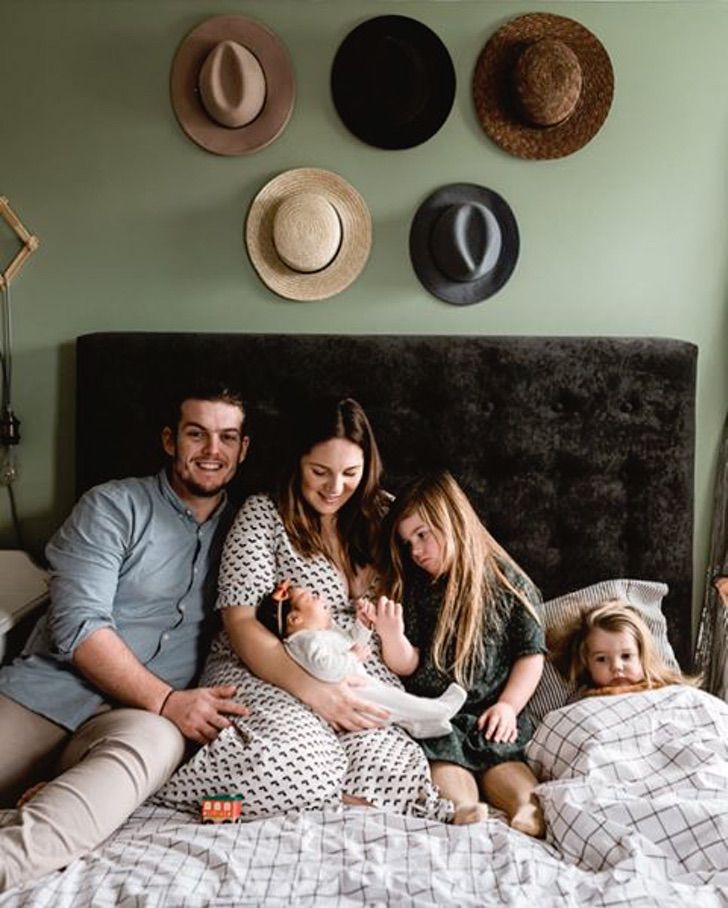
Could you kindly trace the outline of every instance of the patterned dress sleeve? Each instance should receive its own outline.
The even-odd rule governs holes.
[[[283,527],[274,503],[268,496],[256,495],[247,499],[238,512],[226,539],[223,551],[218,582],[218,595],[216,607],[220,609],[235,606],[254,606],[275,587],[277,559],[276,555]]]

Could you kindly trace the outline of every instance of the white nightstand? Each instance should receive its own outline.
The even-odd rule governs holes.
[[[16,550],[0,550],[0,661],[5,653],[6,635],[25,615],[45,600],[48,594],[48,573],[36,566],[24,551]]]

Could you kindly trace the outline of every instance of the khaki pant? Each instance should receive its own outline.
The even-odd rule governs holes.
[[[163,717],[138,709],[110,709],[90,718],[73,734],[0,695],[0,804],[11,807],[20,792],[40,779],[53,779],[17,813],[14,822],[0,828],[0,892],[63,867],[103,842],[142,802],[168,779],[183,758],[186,742],[175,725]]]

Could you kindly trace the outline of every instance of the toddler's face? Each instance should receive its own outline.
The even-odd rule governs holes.
[[[637,641],[629,631],[612,632],[594,628],[587,640],[587,668],[596,687],[613,686],[624,686],[638,683],[645,678]]]
[[[401,540],[409,549],[410,555],[415,564],[434,577],[440,576],[445,570],[443,555],[443,547],[437,532],[426,523],[418,512],[405,518],[398,524],[397,532]]]
[[[287,626],[289,632],[305,629],[311,630],[328,628],[332,622],[327,600],[323,595],[303,587],[293,587],[289,594],[290,609],[287,620]]]

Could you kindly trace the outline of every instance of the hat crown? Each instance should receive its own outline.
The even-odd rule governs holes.
[[[553,126],[563,122],[574,112],[582,92],[582,70],[577,55],[566,43],[556,38],[544,37],[528,45],[519,56],[513,72],[514,89],[523,113],[529,123],[541,127]]]
[[[232,40],[225,40],[217,43],[207,56],[199,72],[198,86],[202,103],[210,117],[223,126],[230,128],[240,128],[246,126],[258,117],[265,103],[266,95],[266,81],[264,72],[256,56],[246,47]]]
[[[464,283],[479,280],[494,268],[501,254],[502,238],[500,227],[493,213],[483,204],[476,202],[463,202],[446,206],[434,223],[430,239],[432,257],[439,270],[453,281]]]
[[[364,72],[365,78],[362,88],[370,97],[370,103],[375,104],[381,116],[392,126],[404,125],[416,119],[427,106],[432,90],[426,67],[420,55],[410,43],[401,39],[396,35],[388,34],[380,37],[372,49],[372,53]]]
[[[302,273],[313,273],[326,268],[336,257],[342,243],[342,224],[336,209],[326,197],[317,193],[299,191],[286,198],[278,205],[273,218],[272,240],[278,257],[292,270]]]

